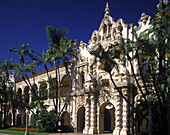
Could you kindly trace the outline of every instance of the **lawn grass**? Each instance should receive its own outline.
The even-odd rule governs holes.
[[[19,131],[5,130],[0,130],[0,133],[8,134],[13,135],[24,135],[25,133],[25,131]],[[50,135],[48,133],[44,133],[34,132],[29,132],[29,135]]]

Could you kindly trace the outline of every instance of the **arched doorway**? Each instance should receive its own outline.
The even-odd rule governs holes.
[[[84,128],[85,124],[85,107],[82,107],[78,109],[77,114],[77,132],[82,132]]]
[[[17,114],[17,126],[21,125],[21,118],[20,114]]]
[[[23,122],[24,127],[26,124],[26,113],[24,113]]]
[[[68,112],[63,112],[62,117],[61,115],[62,121],[62,123],[61,124],[65,126],[69,126],[70,124],[70,116]]]
[[[100,108],[99,121],[99,133],[105,133],[112,132],[114,130],[115,126],[115,110],[113,104],[107,102],[107,103],[102,104]]]
[[[10,113],[12,112],[8,113],[7,118],[7,126],[11,126],[12,120],[12,113]]]
[[[110,114],[109,110],[105,109],[104,110],[104,131],[107,132],[111,131],[111,114]]]

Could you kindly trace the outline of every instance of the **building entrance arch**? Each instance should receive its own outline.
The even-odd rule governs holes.
[[[113,105],[114,104],[112,104],[108,102],[105,103],[104,103],[100,106],[99,121],[99,133],[110,132],[112,132],[114,130],[115,126],[115,109]]]
[[[110,110],[104,109],[104,131],[106,132],[111,131],[111,115],[109,111]]]
[[[77,132],[82,132],[84,128],[85,124],[85,107],[80,107],[77,112]]]
[[[21,125],[21,115],[19,114],[17,114],[17,126]]]
[[[71,125],[70,124],[70,116],[68,112],[63,112],[63,114],[61,116],[62,121],[62,125],[67,126]]]

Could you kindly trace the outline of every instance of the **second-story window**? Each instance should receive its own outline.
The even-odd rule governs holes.
[[[85,80],[84,75],[84,73],[82,73],[81,76],[81,89],[84,89]]]

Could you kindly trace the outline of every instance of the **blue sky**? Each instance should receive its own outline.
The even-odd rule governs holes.
[[[43,49],[48,50],[48,43],[46,33],[46,26],[50,25],[54,26],[58,28],[67,27],[70,32],[68,37],[80,41],[82,40],[87,43],[90,39],[92,32],[98,28],[102,19],[104,15],[104,11],[106,2],[109,1],[110,12],[112,17],[116,20],[122,18],[127,24],[133,23],[137,25],[137,23],[142,13],[144,12],[149,15],[154,16],[153,12],[156,10],[156,6],[160,0],[0,0],[0,60],[4,61],[6,56],[7,60],[12,57],[14,62],[18,62],[18,56],[12,53],[8,52],[12,47],[18,48],[16,42],[23,43],[29,43],[29,48],[39,52],[42,52]]]

